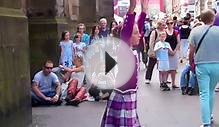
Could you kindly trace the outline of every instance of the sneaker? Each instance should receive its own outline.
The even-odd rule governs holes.
[[[189,96],[195,95],[195,91],[194,88],[192,88],[188,90],[188,95],[191,95]]]
[[[160,90],[164,91],[165,90],[164,83],[160,83]]]
[[[146,79],[145,83],[148,84],[150,84],[150,80]]]
[[[160,88],[163,88],[164,84],[165,83],[160,83]]]
[[[94,97],[90,96],[88,96],[87,99],[87,101],[91,101],[91,102],[95,101]]]
[[[199,127],[211,127],[211,125],[202,125]]]
[[[219,87],[215,89],[215,92],[219,92]]]
[[[211,116],[211,123],[214,123],[214,118],[212,113]]]
[[[186,95],[187,93],[187,88],[185,87],[181,87],[182,95]]]
[[[161,86],[160,89],[162,91],[166,91],[166,88],[163,86]]]
[[[165,91],[170,91],[170,87],[167,85],[163,86],[165,87]]]
[[[94,99],[96,101],[98,101],[102,98],[99,96],[95,96]]]
[[[170,90],[169,86],[165,83],[164,82],[161,86],[161,90],[164,91],[170,91]]]

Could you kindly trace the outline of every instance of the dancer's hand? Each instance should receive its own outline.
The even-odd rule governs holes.
[[[134,10],[136,6],[136,0],[130,0],[130,4],[129,8],[128,13],[133,14],[134,12]]]
[[[142,12],[143,12],[147,13],[148,11],[148,6],[149,0],[141,0],[141,4]]]

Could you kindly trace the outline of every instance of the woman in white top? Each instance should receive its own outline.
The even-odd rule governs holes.
[[[84,86],[83,82],[85,74],[84,69],[83,62],[83,58],[79,56],[76,56],[74,59],[74,65],[76,65],[72,68],[64,68],[64,70],[71,73],[71,77],[70,81],[68,85],[67,92],[67,96],[65,100],[67,101],[66,105],[72,105],[76,106],[86,98],[85,93],[86,95],[86,88]]]

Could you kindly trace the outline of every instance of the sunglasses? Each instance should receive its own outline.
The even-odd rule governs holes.
[[[45,66],[46,69],[52,69],[54,67],[49,67]]]
[[[174,22],[169,22],[165,24],[170,25],[168,24],[172,25],[173,23]]]

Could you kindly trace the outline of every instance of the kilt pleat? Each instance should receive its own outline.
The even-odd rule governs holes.
[[[107,103],[107,105],[102,119],[101,126],[102,127],[140,127],[140,124],[137,113],[137,95],[136,91],[133,91],[123,94],[119,92],[115,91],[113,91]]]

